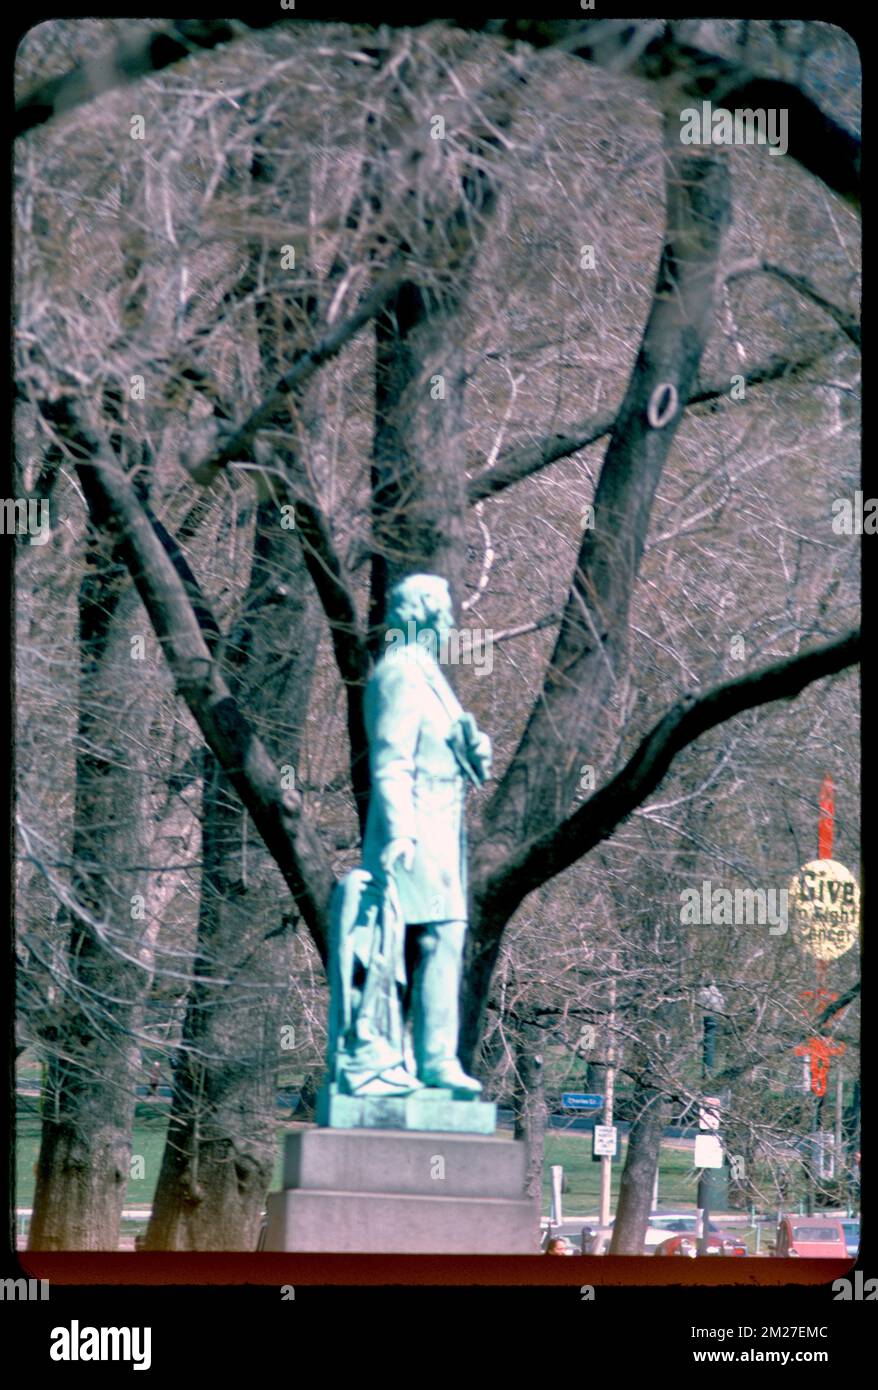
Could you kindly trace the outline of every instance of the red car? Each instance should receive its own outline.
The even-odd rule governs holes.
[[[773,1255],[780,1258],[797,1257],[831,1257],[841,1259],[849,1259],[844,1228],[839,1219],[819,1216],[806,1216],[786,1215],[779,1221]]]
[[[654,1251],[655,1255],[697,1257],[699,1248],[699,1240],[695,1234],[682,1233],[673,1236],[659,1244]],[[748,1254],[746,1244],[736,1237],[709,1233],[705,1253],[709,1256],[744,1256]]]

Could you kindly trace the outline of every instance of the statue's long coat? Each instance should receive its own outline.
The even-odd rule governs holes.
[[[454,722],[464,713],[433,655],[420,646],[412,644],[384,654],[368,682],[365,697],[365,718],[369,742],[372,788],[363,853],[364,867],[375,874],[380,853],[390,839],[407,838],[416,842],[415,860],[410,872],[398,865],[395,875],[400,902],[407,924],[467,919],[466,846],[464,817],[465,777],[448,742]]]

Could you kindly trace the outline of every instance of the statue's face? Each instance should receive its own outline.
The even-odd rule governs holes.
[[[389,628],[394,631],[401,625],[406,631],[406,642],[417,641],[426,648],[435,652],[435,645],[447,638],[454,626],[454,615],[448,582],[438,576],[428,575],[418,575],[410,578],[394,592],[393,601],[397,606],[391,608],[388,618]],[[399,615],[406,610],[421,610],[418,619],[408,618],[403,621]]]
[[[446,583],[438,583],[426,597],[427,616],[422,626],[425,630],[435,633],[436,637],[441,641],[448,636],[453,626],[454,617],[450,595]]]

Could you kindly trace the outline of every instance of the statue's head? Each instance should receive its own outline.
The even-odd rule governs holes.
[[[386,619],[388,629],[406,634],[406,640],[416,640],[420,634],[433,633],[440,641],[448,635],[453,625],[453,610],[448,581],[439,576],[427,574],[415,574],[407,577],[391,588]]]

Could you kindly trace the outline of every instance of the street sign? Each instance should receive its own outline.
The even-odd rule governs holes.
[[[704,1130],[716,1131],[719,1129],[721,1100],[719,1097],[710,1096],[704,1098],[702,1105],[698,1110],[700,1128]]]
[[[789,896],[792,936],[800,948],[820,962],[836,959],[852,948],[857,941],[859,932],[860,904],[859,886],[851,871],[842,864],[831,859],[819,859],[805,864],[790,885]]]
[[[604,1096],[600,1094],[576,1093],[562,1093],[561,1100],[564,1108],[582,1110],[596,1110],[602,1108],[604,1104]]]
[[[724,1163],[722,1146],[718,1137],[713,1134],[696,1135],[695,1142],[694,1168],[722,1168]]]
[[[612,1157],[616,1154],[617,1146],[617,1136],[618,1132],[616,1126],[600,1125],[595,1125],[593,1132],[593,1150],[595,1154]]]

